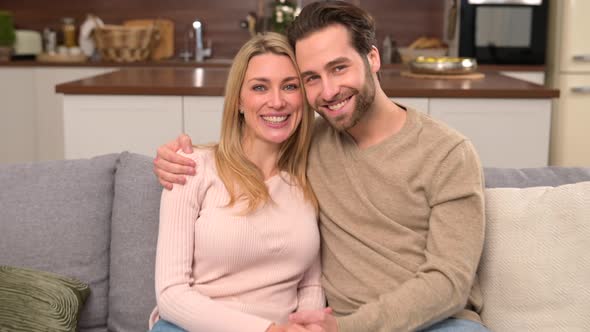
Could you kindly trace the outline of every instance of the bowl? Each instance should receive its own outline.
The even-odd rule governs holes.
[[[475,58],[461,57],[426,57],[422,56],[415,59],[408,64],[412,73],[427,74],[439,74],[444,75],[455,74],[455,75],[475,72],[477,68],[477,62]]]
[[[417,58],[422,56],[429,57],[440,57],[445,56],[449,53],[447,48],[418,48],[400,47],[398,50],[400,54],[403,63],[408,63]]]

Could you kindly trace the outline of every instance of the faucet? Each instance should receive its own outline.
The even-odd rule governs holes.
[[[205,58],[211,56],[212,50],[209,42],[208,48],[204,48],[203,43],[202,29],[202,25],[203,25],[201,21],[197,19],[192,24],[195,31],[195,39],[196,43],[195,54],[195,60],[198,62],[203,62]]]

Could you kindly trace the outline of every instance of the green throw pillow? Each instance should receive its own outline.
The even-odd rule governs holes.
[[[89,286],[75,279],[65,277],[52,273],[7,266],[0,266],[0,331],[76,331],[79,312],[90,293]]]

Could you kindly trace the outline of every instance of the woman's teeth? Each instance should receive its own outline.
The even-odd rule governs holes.
[[[279,123],[284,121],[289,117],[286,115],[282,116],[262,116],[263,119],[268,122],[275,123]]]
[[[348,98],[337,104],[332,105],[328,105],[328,108],[331,110],[337,110],[344,106],[349,99],[350,98]]]

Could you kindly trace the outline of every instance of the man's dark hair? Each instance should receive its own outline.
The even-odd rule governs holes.
[[[352,45],[360,55],[367,55],[371,50],[373,45],[376,45],[374,21],[370,14],[358,7],[350,3],[343,1],[335,1],[322,1],[316,2],[306,5],[298,16],[287,29],[287,34],[290,44],[294,49],[296,42],[312,33],[331,25],[339,24],[345,27],[349,33]]]

